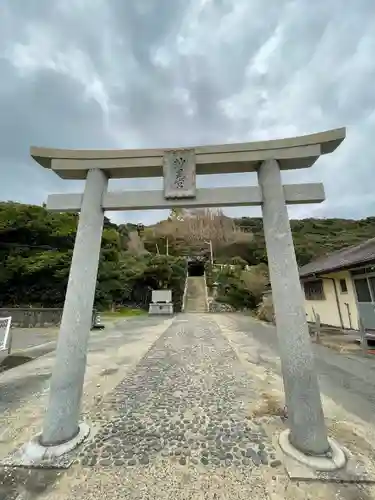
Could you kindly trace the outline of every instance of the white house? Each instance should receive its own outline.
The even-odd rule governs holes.
[[[305,304],[308,321],[314,321],[314,314],[320,314],[321,323],[346,329],[358,329],[360,318],[366,330],[375,330],[375,237],[360,244],[333,253],[323,258],[318,259],[300,268],[300,278],[305,297]]]

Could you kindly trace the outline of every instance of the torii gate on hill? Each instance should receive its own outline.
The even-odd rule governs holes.
[[[82,392],[103,225],[104,211],[121,210],[169,209],[175,207],[220,207],[261,205],[262,211],[283,376],[290,430],[280,437],[280,444],[285,452],[308,464],[314,459],[315,467],[328,470],[344,465],[345,459],[340,449],[327,435],[305,312],[287,209],[287,204],[320,203],[325,198],[323,185],[319,183],[282,185],[281,171],[311,167],[321,155],[333,152],[345,138],[345,128],[310,135],[278,140],[168,150],[156,149],[128,150],[68,150],[31,147],[31,156],[43,167],[52,170],[63,179],[86,180],[83,194],[53,194],[48,197],[47,208],[56,211],[79,211],[80,215],[51,383],[49,404],[39,445],[44,450],[48,448],[52,457],[63,453],[77,445],[88,433],[87,427],[79,422]],[[196,189],[196,175],[220,174],[257,171],[258,185],[224,188]],[[107,191],[108,179],[151,177],[164,177],[164,191]]]

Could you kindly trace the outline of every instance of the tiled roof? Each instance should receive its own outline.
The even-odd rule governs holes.
[[[299,271],[301,277],[307,276],[312,274],[325,272],[342,269],[358,265],[358,264],[367,263],[371,261],[375,261],[375,238],[372,238],[358,245],[349,247],[339,251],[334,252],[327,256],[318,259],[300,268]]]

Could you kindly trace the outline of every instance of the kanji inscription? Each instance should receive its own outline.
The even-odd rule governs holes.
[[[164,155],[164,161],[163,165],[164,173],[164,195],[166,199],[173,198],[190,198],[195,197],[196,191],[196,176],[195,153],[194,149],[183,149],[181,150],[166,151]]]

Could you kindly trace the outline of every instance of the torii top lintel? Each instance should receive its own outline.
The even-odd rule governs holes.
[[[325,154],[333,152],[345,138],[346,128],[340,128],[313,134],[289,138],[256,142],[241,143],[207,146],[200,146],[193,148],[175,148],[175,150],[182,149],[194,149],[196,162],[196,174],[212,174],[255,171],[261,162],[270,159],[277,159],[282,170],[305,168],[312,166],[321,154]],[[163,173],[163,161],[164,153],[173,148],[161,149],[113,150],[74,150],[31,147],[30,152],[32,157],[42,166],[52,170],[63,179],[86,179],[88,169],[99,168],[107,172],[109,178],[161,177]]]

